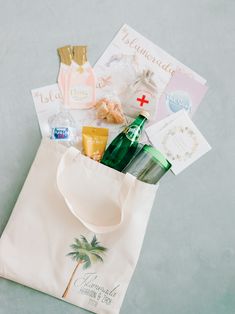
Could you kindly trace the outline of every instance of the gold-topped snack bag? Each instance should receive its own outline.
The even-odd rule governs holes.
[[[93,159],[93,160],[100,161],[104,153],[106,146],[108,138],[108,129],[106,128],[101,128],[85,126],[82,129],[82,141],[84,154],[89,157]]]

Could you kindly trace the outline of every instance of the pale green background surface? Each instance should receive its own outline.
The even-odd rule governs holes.
[[[0,156],[0,234],[4,229],[40,142],[40,134],[32,99],[30,93],[31,89],[55,82],[58,69],[58,59],[56,53],[56,48],[66,44],[89,44],[89,58],[92,64],[96,61],[123,23],[127,23],[207,79],[210,88],[193,120],[214,149],[177,177],[170,175],[164,179],[156,199],[138,265],[120,313],[125,314],[235,314],[235,208],[234,185],[235,137],[234,132],[235,114],[234,93],[235,59],[235,1],[204,0],[183,0],[173,1],[161,0],[129,1],[47,0],[34,1],[18,0],[10,1],[0,0],[0,113],[1,117]],[[7,314],[63,314],[86,313],[83,310],[38,292],[6,280],[0,278],[0,314]]]

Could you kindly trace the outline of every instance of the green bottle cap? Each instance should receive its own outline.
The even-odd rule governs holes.
[[[162,154],[161,152],[157,150],[153,147],[150,145],[144,145],[143,149],[148,153],[159,163],[161,167],[165,169],[166,171],[170,169],[172,165],[171,164]]]

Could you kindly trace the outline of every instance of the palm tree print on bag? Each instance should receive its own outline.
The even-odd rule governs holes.
[[[77,238],[74,239],[74,243],[70,246],[73,251],[72,251],[66,255],[69,256],[77,263],[75,268],[70,278],[67,286],[62,296],[62,298],[66,298],[73,280],[75,274],[79,266],[83,264],[83,269],[87,269],[88,268],[94,263],[100,261],[98,262],[103,262],[103,256],[104,254],[107,250],[108,249],[102,246],[101,246],[97,239],[96,235],[94,235],[92,240],[90,243],[84,236],[80,236],[80,240]]]

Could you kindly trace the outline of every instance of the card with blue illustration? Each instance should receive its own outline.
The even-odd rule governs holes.
[[[192,117],[198,107],[208,88],[208,87],[194,78],[180,71],[176,71],[173,75],[166,87],[160,98],[157,110],[157,114],[156,119],[158,121],[163,119],[166,117],[183,109],[187,112],[190,117]]]

